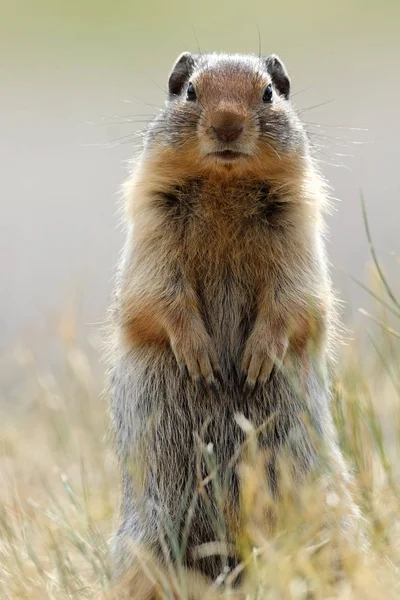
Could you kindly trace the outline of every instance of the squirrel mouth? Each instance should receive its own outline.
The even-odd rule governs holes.
[[[236,160],[244,156],[244,153],[236,151],[230,150],[224,150],[222,151],[216,151],[211,153],[212,155],[213,156],[219,159],[227,162],[231,162]]]

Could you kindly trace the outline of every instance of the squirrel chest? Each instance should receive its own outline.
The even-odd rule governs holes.
[[[209,276],[214,269],[221,275],[221,268],[238,276],[241,269],[243,277],[249,276],[252,272],[260,274],[272,264],[277,252],[282,259],[285,239],[292,234],[291,203],[275,193],[267,182],[239,180],[232,182],[216,182],[198,178],[189,180],[183,185],[177,186],[170,191],[158,194],[156,198],[157,209],[164,215],[166,227],[174,230],[177,243],[181,250],[181,260],[200,275]]]

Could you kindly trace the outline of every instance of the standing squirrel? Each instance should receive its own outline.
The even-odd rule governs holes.
[[[122,470],[122,523],[114,542],[118,574],[130,568],[136,552],[150,552],[163,564],[169,558],[215,579],[224,567],[221,556],[196,557],[196,547],[219,540],[215,526],[221,508],[211,485],[200,485],[211,474],[204,454],[211,450],[222,490],[226,490],[228,517],[223,525],[225,541],[235,542],[229,525],[239,517],[239,476],[231,462],[246,437],[236,418],[239,413],[260,430],[258,440],[269,456],[266,472],[272,495],[279,496],[279,458],[285,456],[293,462],[294,487],[319,464],[316,440],[323,440],[326,456],[346,472],[336,441],[330,409],[329,357],[335,324],[332,295],[323,240],[324,187],[311,156],[307,134],[289,100],[290,82],[284,65],[275,54],[265,58],[240,55],[182,53],[169,76],[169,94],[164,107],[146,131],[143,148],[126,188],[127,239],[118,275],[115,305],[115,344],[112,377],[112,411],[116,446]],[[272,425],[264,430],[260,426],[273,416]]]

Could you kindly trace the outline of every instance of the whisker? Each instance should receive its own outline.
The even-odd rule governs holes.
[[[290,96],[292,98],[300,94],[310,90],[312,88],[310,85],[309,87],[302,89],[294,93],[291,93]]]
[[[261,61],[262,50],[261,35],[259,26],[257,24],[258,40],[258,57]]]
[[[138,120],[132,119],[125,119],[127,120],[118,121],[108,124],[109,126],[114,125],[133,124],[141,124],[150,125],[153,121],[155,119],[144,120],[136,119]]]
[[[331,136],[325,134],[314,132],[307,130],[307,134],[310,136],[318,138],[322,140],[328,140],[333,142],[350,143],[350,140],[343,138]]]
[[[304,122],[317,127],[321,127],[336,128],[342,130],[357,131],[364,132],[368,132],[368,128],[362,128],[354,127],[342,126],[330,124],[318,123],[310,121],[302,121]]]
[[[350,172],[352,172],[352,170],[349,166],[345,165],[342,163],[336,163],[325,161],[321,159],[316,159],[315,158],[316,162],[327,165],[333,167],[342,168],[347,170]]]
[[[122,136],[109,140],[109,143],[113,143],[122,141],[123,140],[127,140],[128,138],[132,139],[134,137],[141,134],[140,133],[140,132],[132,132],[132,133]],[[141,132],[143,133],[145,133],[146,132]]]
[[[304,108],[299,110],[299,113],[302,114],[306,112],[326,105],[331,104],[337,101],[337,99],[330,99],[332,100],[325,101],[315,105]]]
[[[146,75],[144,75],[148,81],[149,81],[165,94],[165,96],[168,96],[168,92],[166,88],[162,87],[156,82],[152,79]]]
[[[267,137],[268,137],[271,139],[272,139],[271,136],[268,136],[264,134],[263,137],[263,141],[276,155],[279,159],[280,160],[282,160],[282,158],[277,151],[269,142],[264,139]]]
[[[192,27],[193,35],[194,35],[197,46],[198,54],[202,54],[200,47],[199,41],[194,27]]]
[[[333,142],[336,146],[344,148],[350,148],[350,146],[365,144],[372,142],[369,140],[358,140],[350,139],[347,137],[337,136],[333,136],[329,135],[324,131],[325,127],[330,127],[331,130],[335,129],[340,129],[341,131],[345,131],[348,129],[350,131],[367,131],[366,129],[356,128],[349,128],[337,126],[333,125],[329,126],[323,124],[312,122],[306,121],[302,121],[306,126],[307,136],[315,138],[319,138],[323,140],[328,140]],[[317,128],[317,132],[309,128]],[[308,124],[311,127],[307,127]]]
[[[120,102],[127,103],[131,103],[129,104],[137,103],[154,108],[160,109],[161,108],[159,104],[153,104],[146,101],[140,99],[136,97],[134,97],[134,100],[125,99]]]

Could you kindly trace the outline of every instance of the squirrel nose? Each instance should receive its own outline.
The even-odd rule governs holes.
[[[232,142],[239,138],[243,130],[243,124],[223,124],[216,126],[212,126],[212,129],[217,139],[224,142]]]

